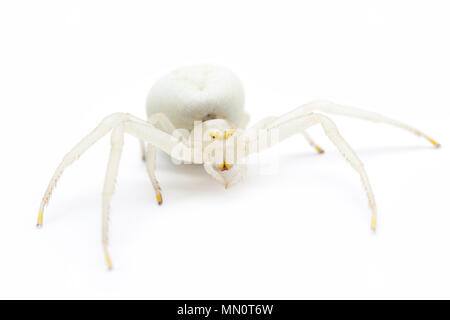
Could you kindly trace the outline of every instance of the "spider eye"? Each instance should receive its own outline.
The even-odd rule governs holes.
[[[210,135],[209,133],[210,137],[214,140],[218,138],[219,138],[219,134],[217,133],[210,133]]]
[[[227,130],[229,131],[225,131],[224,138],[225,140],[232,136],[234,134],[235,130]]]

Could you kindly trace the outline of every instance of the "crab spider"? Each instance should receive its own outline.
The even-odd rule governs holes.
[[[103,189],[102,212],[102,242],[107,265],[110,270],[112,265],[108,249],[108,221],[110,206],[124,141],[124,134],[130,134],[140,140],[148,174],[155,191],[158,204],[163,202],[160,186],[155,175],[155,159],[156,149],[162,150],[176,160],[185,163],[202,164],[206,172],[226,187],[230,186],[240,181],[246,170],[246,166],[241,160],[253,153],[261,151],[296,134],[301,134],[320,153],[324,152],[305,131],[313,125],[320,125],[325,133],[349,163],[359,174],[367,196],[372,215],[371,228],[375,231],[377,211],[372,189],[361,161],[339,132],[335,124],[325,115],[330,114],[347,116],[375,122],[381,122],[395,126],[425,138],[436,147],[441,146],[422,132],[410,126],[379,114],[326,101],[315,101],[299,107],[279,117],[267,117],[246,130],[249,117],[244,110],[244,94],[242,85],[236,76],[225,68],[207,65],[183,67],[161,78],[151,89],[147,101],[147,121],[125,113],[116,113],[107,117],[65,156],[51,179],[43,197],[40,207],[37,226],[42,228],[44,209],[63,171],[101,138],[111,132],[111,150]],[[261,132],[278,138],[262,145]]]

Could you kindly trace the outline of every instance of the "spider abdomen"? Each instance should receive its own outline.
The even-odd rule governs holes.
[[[195,65],[181,68],[170,73],[158,80],[150,90],[147,101],[147,115],[150,116],[156,113],[163,113],[169,118],[176,128],[192,129],[194,125],[194,121],[202,121],[214,119],[225,119],[238,127],[244,115],[244,92],[243,87],[239,79],[228,69],[221,67],[209,65]]]

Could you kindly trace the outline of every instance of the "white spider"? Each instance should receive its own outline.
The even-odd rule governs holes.
[[[181,67],[159,80],[151,89],[148,97],[147,108],[148,120],[146,121],[125,113],[116,113],[107,117],[89,134],[66,155],[51,179],[41,203],[37,224],[40,228],[43,223],[43,211],[59,178],[65,169],[101,138],[111,131],[111,151],[104,184],[102,209],[103,213],[102,239],[106,261],[110,270],[112,265],[107,246],[108,242],[108,216],[124,140],[124,134],[128,133],[140,139],[148,173],[156,193],[157,203],[162,204],[161,190],[155,175],[155,152],[157,148],[169,154],[178,161],[203,165],[207,173],[227,187],[239,181],[245,173],[245,164],[240,161],[252,153],[260,151],[300,132],[319,153],[324,152],[309,136],[305,130],[316,124],[320,124],[324,132],[354,169],[359,173],[367,196],[372,214],[371,227],[375,231],[376,223],[376,205],[371,187],[362,163],[347,142],[343,139],[334,123],[322,113],[348,116],[375,122],[383,122],[404,129],[429,140],[435,147],[439,147],[438,143],[418,130],[405,124],[378,114],[351,107],[336,104],[326,101],[317,101],[306,104],[278,117],[267,117],[249,129],[245,129],[250,118],[244,110],[244,95],[243,88],[238,78],[230,71],[224,68],[207,65]],[[269,144],[264,146],[261,142],[261,132],[278,137],[277,141],[272,140]]]

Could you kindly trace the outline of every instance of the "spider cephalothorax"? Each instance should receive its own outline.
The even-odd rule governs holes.
[[[425,138],[435,146],[439,147],[438,143],[420,131],[403,123],[375,113],[352,107],[336,104],[326,101],[315,101],[299,107],[279,117],[270,116],[264,119],[247,129],[248,116],[244,109],[244,90],[238,78],[229,70],[221,67],[205,65],[182,67],[157,81],[150,91],[147,102],[147,120],[143,120],[126,113],[116,113],[107,117],[88,135],[66,155],[51,179],[43,198],[40,208],[37,225],[41,228],[43,221],[43,212],[57,181],[66,167],[70,165],[90,147],[106,134],[111,132],[111,150],[103,192],[103,246],[108,268],[112,267],[107,247],[108,239],[108,219],[113,192],[124,141],[124,134],[127,133],[140,139],[148,173],[154,188],[158,203],[162,204],[161,190],[155,175],[155,152],[157,148],[170,155],[175,160],[181,163],[203,164],[206,171],[216,180],[228,187],[240,181],[245,173],[246,166],[243,160],[251,154],[261,151],[296,134],[301,134],[320,153],[324,152],[305,131],[310,127],[317,124],[321,126],[324,132],[354,169],[359,173],[367,196],[372,214],[371,227],[374,231],[376,227],[376,205],[368,177],[359,158],[340,134],[335,124],[325,114],[342,115],[375,122],[383,122],[403,129]],[[267,135],[272,138],[266,143]]]

